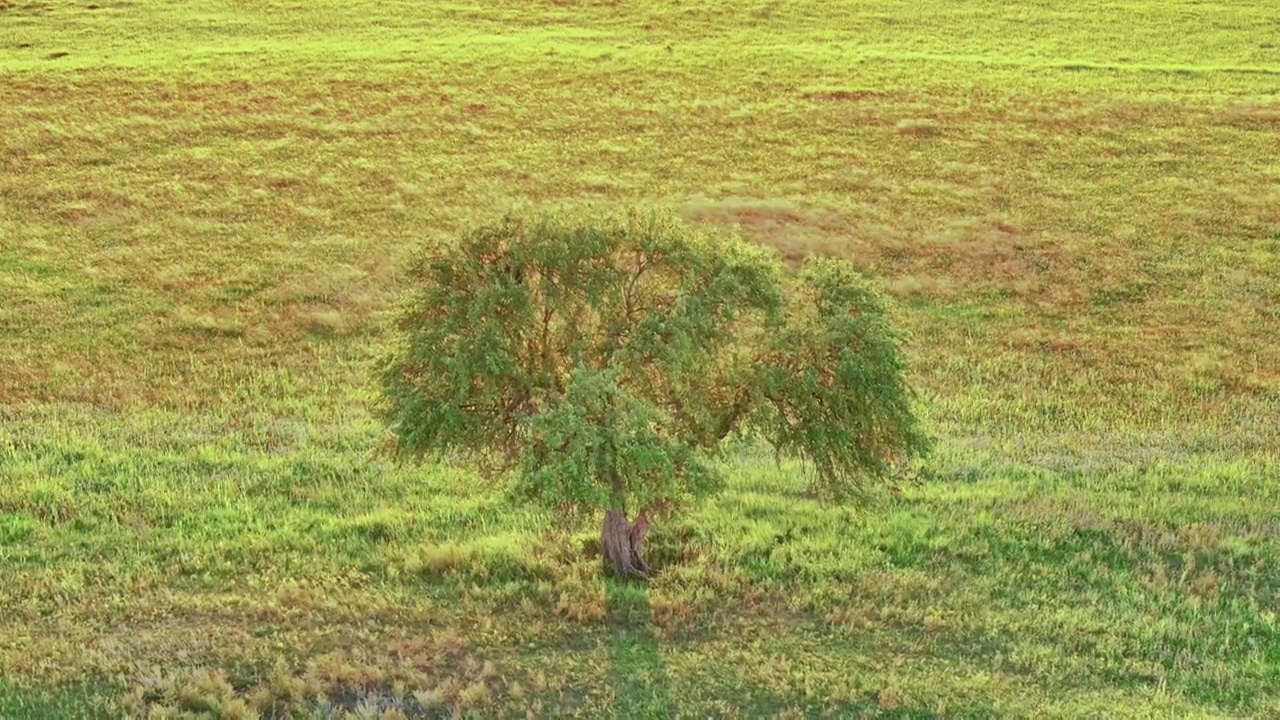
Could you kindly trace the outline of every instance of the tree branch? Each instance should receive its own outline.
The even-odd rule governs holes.
[[[721,419],[713,434],[715,442],[721,442],[731,433],[742,417],[751,408],[752,402],[751,392],[748,386],[744,386],[739,392],[735,402]]]

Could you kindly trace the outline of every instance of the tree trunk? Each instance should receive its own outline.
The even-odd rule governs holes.
[[[643,541],[650,525],[650,520],[647,514],[642,511],[633,523],[628,521],[623,510],[615,507],[606,513],[601,533],[601,549],[607,570],[619,579],[640,578],[647,578],[652,569],[643,560],[642,550]]]

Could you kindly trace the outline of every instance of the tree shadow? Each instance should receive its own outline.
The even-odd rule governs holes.
[[[615,718],[672,718],[675,714],[670,697],[670,684],[657,639],[654,633],[648,598],[648,588],[645,584],[606,580],[606,600],[610,632],[609,645],[615,691]]]

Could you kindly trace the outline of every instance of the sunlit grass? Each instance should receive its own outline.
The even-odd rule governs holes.
[[[0,716],[73,717],[153,706],[224,713],[279,708],[421,712],[744,715],[1266,716],[1280,713],[1280,523],[1280,151],[1280,57],[1270,3],[1080,2],[1063,5],[962,2],[403,3],[83,2],[0,0],[0,609]],[[592,522],[560,521],[476,485],[462,468],[398,466],[376,452],[385,435],[369,415],[372,361],[380,354],[402,264],[416,246],[518,203],[656,203],[776,247],[790,260],[818,252],[851,257],[894,296],[926,417],[941,441],[922,483],[861,509],[824,507],[803,494],[801,469],[747,453],[732,459],[727,494],[656,528],[650,544],[661,573],[642,594],[600,580]]]

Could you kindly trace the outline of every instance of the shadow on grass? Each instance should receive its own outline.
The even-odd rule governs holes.
[[[107,689],[84,686],[69,687],[58,691],[52,691],[17,687],[0,678],[0,719],[7,720],[11,719],[39,718],[43,720],[87,720],[112,717],[99,701],[101,696],[108,694]]]
[[[606,595],[610,636],[610,656],[613,668],[616,702],[614,718],[664,718],[675,716],[670,697],[669,680],[653,629],[646,585],[638,583],[621,583],[610,580],[606,584]]]

